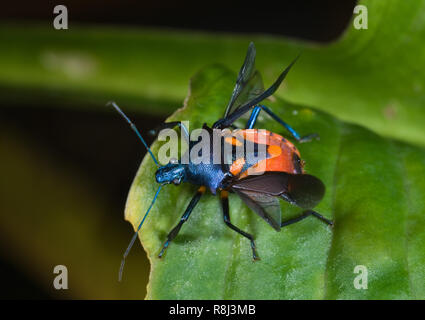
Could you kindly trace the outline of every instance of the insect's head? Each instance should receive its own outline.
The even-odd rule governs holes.
[[[186,179],[186,166],[180,163],[176,159],[172,159],[167,165],[159,167],[155,175],[157,182],[161,184],[168,184],[172,183],[178,185]]]

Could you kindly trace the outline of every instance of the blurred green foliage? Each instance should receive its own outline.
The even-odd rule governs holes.
[[[178,107],[186,94],[187,80],[200,68],[212,62],[222,63],[235,69],[239,68],[249,41],[255,41],[258,53],[258,66],[264,76],[266,83],[270,83],[284,67],[301,51],[303,55],[288,78],[286,86],[279,91],[291,102],[317,107],[345,120],[361,124],[385,135],[425,145],[424,74],[421,67],[425,65],[425,46],[423,40],[425,36],[425,0],[404,1],[400,0],[375,1],[365,0],[360,2],[368,7],[368,29],[356,30],[351,22],[342,39],[328,45],[319,45],[263,35],[212,34],[164,30],[150,30],[84,27],[70,25],[70,30],[55,30],[50,26],[2,25],[0,29],[0,41],[7,46],[0,53],[0,85],[4,98],[11,102],[34,101],[52,103],[59,101],[64,105],[77,102],[84,108],[89,104],[100,106],[106,100],[114,99],[141,112],[168,114]]]
[[[25,274],[54,298],[105,299],[142,299],[145,294],[145,287],[148,277],[149,267],[142,255],[133,255],[125,273],[131,280],[124,279],[123,284],[117,281],[120,258],[128,240],[125,233],[118,232],[116,219],[105,219],[105,196],[96,192],[96,184],[79,173],[76,169],[58,161],[53,157],[33,138],[12,127],[0,127],[0,154],[1,158],[0,175],[0,239],[2,256],[19,267],[20,271]],[[60,264],[67,266],[69,277],[69,290],[59,291],[53,289],[53,267]],[[8,292],[3,292],[4,297],[8,297]],[[117,218],[122,216],[117,212]]]

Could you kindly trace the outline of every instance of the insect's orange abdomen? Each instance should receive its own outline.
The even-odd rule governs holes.
[[[283,172],[295,174],[299,174],[304,173],[299,151],[292,143],[283,137],[275,133],[265,130],[247,129],[245,130],[238,130],[234,132],[234,136],[240,140],[244,139],[250,141],[261,144],[266,144],[267,148],[267,159],[261,160],[258,163],[242,173],[239,178],[243,178],[256,173],[263,172]],[[234,162],[234,168],[240,168]]]

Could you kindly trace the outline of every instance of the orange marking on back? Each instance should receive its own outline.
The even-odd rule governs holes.
[[[241,171],[243,168],[245,164],[245,160],[244,158],[240,158],[236,160],[232,163],[232,164],[230,168],[230,173],[234,175],[238,175]]]
[[[282,152],[282,150],[280,146],[278,145],[270,145],[269,147],[268,145],[267,152],[272,156],[270,157],[275,157],[279,156]]]
[[[236,146],[241,146],[242,144],[239,140],[234,137],[226,137],[225,140],[226,143]]]

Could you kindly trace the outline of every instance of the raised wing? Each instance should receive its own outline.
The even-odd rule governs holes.
[[[230,126],[240,117],[256,105],[273,94],[279,87],[294,64],[297,60],[299,56],[295,58],[285,70],[280,74],[278,78],[268,89],[264,91],[261,77],[257,71],[255,71],[255,46],[251,43],[244,63],[239,73],[236,85],[233,92],[228,106],[227,106],[224,118],[220,119],[213,124],[213,128],[223,129]]]
[[[232,185],[232,189],[238,192],[260,193],[268,196],[279,197],[295,205],[304,209],[312,209],[320,202],[324,195],[325,191],[325,185],[317,178],[307,174],[291,174],[283,172],[267,172],[262,175],[248,177],[237,181]]]
[[[244,62],[240,69],[232,95],[225,112],[224,117],[225,118],[239,108],[239,107],[247,102],[252,100],[263,93],[264,89],[262,80],[261,76],[255,67],[255,62],[256,50],[254,44],[251,42],[249,45],[246,57]]]

